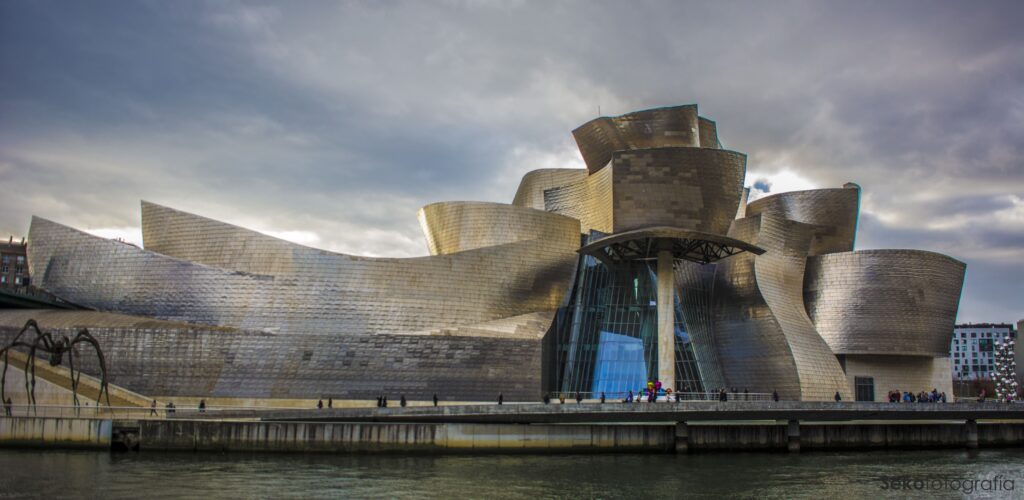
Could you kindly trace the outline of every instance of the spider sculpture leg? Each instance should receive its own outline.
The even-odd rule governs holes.
[[[31,369],[31,387],[29,393],[29,403],[34,407],[36,403],[35,392],[36,383],[35,374],[35,370],[36,350],[42,350],[43,352],[54,353],[55,347],[52,338],[48,333],[40,333],[31,347],[28,361]],[[28,386],[29,381],[26,377],[26,385]]]
[[[89,333],[87,329],[81,329],[70,343],[72,347],[79,343],[86,343],[90,345],[95,349],[100,367],[101,379],[100,389],[97,395],[97,403],[99,404],[104,398],[108,407],[110,406],[109,395],[109,390],[105,357],[97,340]]]
[[[74,349],[69,347],[68,349],[69,367],[69,376],[71,384],[73,397],[73,405],[77,408],[80,404],[77,393],[78,387],[78,380],[76,380],[75,376],[74,355],[75,357]],[[61,340],[70,346],[66,336]]]

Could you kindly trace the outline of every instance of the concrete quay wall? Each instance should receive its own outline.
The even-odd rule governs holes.
[[[111,445],[112,420],[74,418],[20,417],[0,418],[0,447],[68,448],[109,449]]]
[[[559,450],[566,451],[629,451],[670,450],[674,441],[670,429],[664,426],[555,425],[479,424],[440,423],[357,423],[180,421],[140,421],[141,450],[152,450],[329,452],[487,451],[500,452]]]
[[[184,420],[145,420],[131,423],[141,450],[276,452],[421,452],[442,453],[465,452],[617,452],[834,450],[839,449],[942,448],[1024,446],[1024,423],[888,423],[807,423],[796,426],[786,423],[740,424],[702,423],[673,425],[599,425],[414,423],[286,422]],[[0,447],[81,448],[109,449],[111,445],[112,421],[62,418],[16,417],[0,419]],[[795,429],[799,444],[792,449]]]
[[[358,423],[171,421],[140,421],[141,449],[215,451],[356,452],[423,451],[430,452],[612,452],[629,451],[668,452],[677,449],[677,433],[674,426],[658,425],[552,425],[433,423]],[[916,423],[858,424],[803,424],[799,426],[801,449],[807,450],[969,447],[968,425],[960,423]],[[760,424],[706,424],[688,425],[688,451],[765,450],[786,450],[791,445],[786,423]],[[1024,445],[1024,423],[977,424],[977,445],[983,447]]]

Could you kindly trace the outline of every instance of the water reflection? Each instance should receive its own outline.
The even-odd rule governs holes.
[[[183,498],[503,498],[672,498],[680,496],[786,498],[839,498],[893,496],[917,498],[961,498],[961,492],[949,490],[894,491],[882,489],[882,479],[904,476],[916,479],[992,479],[1000,475],[1014,481],[1015,490],[998,492],[975,491],[971,498],[1024,498],[1024,449],[1002,449],[970,453],[960,450],[782,454],[712,454],[535,455],[471,456],[347,455],[140,453],[113,454],[90,452],[0,450],[0,496],[7,498]]]

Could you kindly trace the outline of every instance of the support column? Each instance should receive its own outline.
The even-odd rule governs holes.
[[[799,452],[801,446],[800,429],[799,420],[789,420],[787,426],[787,448],[789,452]]]
[[[976,420],[971,419],[966,421],[965,425],[966,427],[966,447],[969,449],[976,449],[979,447],[978,436],[978,431],[977,424]]]
[[[657,256],[657,317],[658,339],[658,378],[662,383],[663,388],[676,390],[675,385],[676,376],[675,371],[675,329],[674,325],[675,317],[675,291],[673,261],[673,254],[667,250],[660,250]]]
[[[675,449],[676,453],[687,453],[689,450],[689,436],[688,427],[686,422],[677,422],[675,428]]]

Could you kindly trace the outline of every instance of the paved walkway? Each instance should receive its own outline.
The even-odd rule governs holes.
[[[525,404],[445,406],[440,407],[304,409],[294,410],[266,409],[210,411],[203,414],[179,409],[173,418],[192,419],[256,419],[266,421],[409,422],[512,423],[524,424],[541,423],[624,423],[737,420],[871,421],[972,420],[985,419],[1024,420],[1024,404],[978,403],[912,403],[822,402],[698,401],[674,403],[607,403]]]

